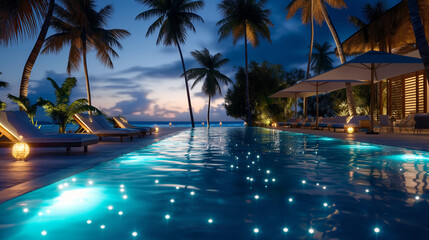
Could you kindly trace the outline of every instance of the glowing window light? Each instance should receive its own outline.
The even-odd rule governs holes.
[[[312,228],[311,228],[307,231],[311,234],[314,234],[315,230]]]
[[[47,235],[47,231],[45,230],[44,229],[41,233],[42,236],[46,236]]]
[[[287,233],[289,230],[286,226],[284,229],[283,227],[283,232]]]
[[[136,232],[132,232],[132,236],[135,237],[139,234]]]
[[[255,234],[259,233],[260,229],[259,231],[259,228],[254,228],[253,231]]]

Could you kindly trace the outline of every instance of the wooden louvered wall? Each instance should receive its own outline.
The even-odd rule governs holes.
[[[428,89],[425,77],[424,71],[421,71],[409,74],[392,78],[387,80],[387,115],[394,116],[397,120],[405,117],[411,113],[428,113],[428,102],[427,104],[428,96]],[[382,105],[381,103],[379,112],[381,111]]]

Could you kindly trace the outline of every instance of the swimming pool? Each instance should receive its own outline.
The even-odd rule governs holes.
[[[291,133],[259,128],[213,128],[188,130],[64,180],[18,197],[0,205],[0,239],[162,239],[349,239],[427,239],[429,232],[428,216],[429,212],[427,178],[429,154],[425,152],[340,140],[312,135]]]

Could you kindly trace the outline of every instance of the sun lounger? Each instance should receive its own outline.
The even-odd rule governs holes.
[[[132,142],[134,136],[141,136],[141,131],[134,129],[119,129],[115,128],[106,120],[104,116],[89,116],[91,115],[80,113],[82,114],[74,114],[74,118],[76,121],[86,132],[97,135],[101,141],[103,137],[120,137],[120,141],[122,142],[124,137],[129,137]]]
[[[88,152],[88,145],[99,143],[97,136],[88,134],[45,134],[35,127],[30,121],[26,113],[22,111],[0,111],[0,133],[10,140],[12,142],[19,142],[22,135],[22,140],[27,143],[31,147],[66,147],[67,155],[69,155],[72,147],[84,147],[84,152]]]
[[[146,133],[149,133],[150,135],[157,130],[154,129],[156,128],[144,127],[137,127],[129,123],[128,122],[125,118],[121,117],[117,116],[119,117],[113,117],[113,119],[118,126],[122,129],[124,128],[131,129],[136,129],[140,130],[143,135],[146,135]]]
[[[425,113],[423,114],[415,114],[414,117],[414,121],[415,123],[413,133],[422,133],[422,130],[427,129],[429,129],[429,115]]]

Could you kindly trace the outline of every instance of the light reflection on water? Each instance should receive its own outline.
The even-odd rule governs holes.
[[[310,135],[289,133],[257,128],[212,128],[186,131],[62,181],[27,194],[0,205],[0,239],[134,239],[133,232],[137,233],[136,239],[282,239],[288,238],[345,239],[425,239],[429,232],[427,217],[429,211],[427,177],[428,153],[398,148],[344,141]],[[380,229],[379,233],[373,232],[376,227]]]

